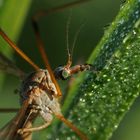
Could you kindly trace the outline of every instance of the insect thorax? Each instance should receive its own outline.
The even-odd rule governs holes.
[[[36,106],[36,109],[38,109],[41,116],[47,121],[51,120],[52,118],[52,113],[57,114],[61,114],[60,106],[56,95],[57,95],[57,91],[55,85],[52,81],[49,73],[48,70],[44,70],[40,69],[39,71],[33,72],[27,76],[23,82],[22,83],[20,95],[21,99],[21,105],[22,103],[22,102],[31,96],[33,97],[32,105]]]

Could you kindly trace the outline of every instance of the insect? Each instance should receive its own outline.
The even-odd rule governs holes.
[[[59,79],[65,80],[66,79],[72,75],[79,72],[80,71],[90,70],[91,69],[91,65],[87,64],[82,65],[78,65],[71,67],[72,63],[71,53],[70,53],[68,48],[68,61],[66,65],[64,66],[59,67],[53,72],[49,64],[47,56],[44,49],[43,43],[41,39],[39,29],[37,23],[35,19],[33,19],[33,25],[38,45],[38,47],[44,62],[46,66],[46,69],[40,69],[25,53],[16,46],[4,32],[1,28],[0,31],[0,36],[26,61],[36,70],[27,76],[24,79],[21,86],[20,93],[20,99],[21,107],[18,112],[16,116],[5,126],[0,130],[0,140],[16,140],[20,139],[22,140],[26,139],[30,140],[32,136],[31,135],[33,131],[38,131],[48,127],[51,123],[53,119],[53,115],[57,118],[63,122],[69,127],[83,140],[88,140],[87,136],[82,132],[73,124],[65,118],[61,112],[61,110],[60,105],[58,100],[61,95],[62,97],[62,94],[59,86],[56,80]],[[16,67],[7,59],[1,54],[0,53],[0,57],[5,63],[6,64],[11,64],[11,69],[8,69],[8,71],[13,70],[17,71],[16,73],[19,77],[23,78],[24,74],[21,70]],[[34,121],[39,114],[42,118],[43,118],[45,122],[44,124],[40,126],[34,127],[32,125]]]

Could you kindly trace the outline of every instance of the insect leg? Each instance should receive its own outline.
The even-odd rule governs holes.
[[[7,36],[1,28],[0,29],[0,36],[9,44],[11,48],[13,48],[23,59],[31,65],[37,70],[40,68],[26,55],[22,50],[18,48],[14,42]]]
[[[69,121],[62,115],[59,115],[55,114],[56,117],[63,122],[73,130],[81,139],[82,140],[88,140],[87,136],[82,132],[73,124]]]
[[[74,6],[86,3],[87,2],[92,1],[90,0],[80,0],[76,1],[64,4],[50,9],[46,10],[42,10],[38,11],[35,15],[35,19],[38,20],[40,18],[54,13],[62,11],[68,8],[72,8]]]
[[[18,112],[20,110],[17,108],[0,108],[0,113],[7,113],[14,112]]]
[[[34,127],[26,128],[24,127],[26,124],[27,121],[28,122],[29,119],[30,121],[30,117],[33,113],[37,114],[35,113],[39,113],[39,109],[41,112],[40,108],[37,107],[36,109],[36,107],[30,110],[32,111],[30,112],[28,117],[27,118],[27,119],[25,123],[23,126],[23,128],[19,129],[17,132],[17,133],[22,134],[26,132],[29,132],[38,131],[48,127],[51,123],[53,118],[51,114],[50,113],[44,114],[47,119],[45,119],[46,121],[45,122],[47,123],[42,124],[44,125]]]
[[[48,127],[51,123],[52,122],[48,122],[42,125],[37,127],[27,128],[19,129],[17,132],[17,133],[22,134],[26,132],[29,132],[38,131]]]
[[[32,24],[35,34],[35,35],[37,42],[37,46],[41,55],[42,59],[43,60],[46,67],[48,67],[49,63],[47,56],[45,52],[44,44],[41,38],[39,27],[37,22],[35,18],[35,16],[33,16],[32,19]]]

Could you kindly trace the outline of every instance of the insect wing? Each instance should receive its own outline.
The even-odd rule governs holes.
[[[27,111],[29,104],[29,100],[28,100],[24,101],[24,102],[21,108],[15,117],[16,118],[14,118],[9,122],[1,129],[0,130],[0,140],[15,140],[19,139],[17,138],[18,136],[17,132],[19,128],[22,128],[22,124],[24,124],[23,120],[27,120],[25,118],[26,115],[25,115]],[[27,139],[25,140],[29,140],[31,139]],[[22,140],[24,140],[23,138]]]
[[[17,67],[14,63],[1,53],[0,54],[0,70],[4,72],[6,72],[12,74],[21,78],[24,76],[24,72]]]
[[[0,131],[0,140],[10,140],[14,139],[13,134],[14,134],[16,130],[15,127],[17,126],[12,123],[16,120],[16,117],[13,119],[4,126]]]

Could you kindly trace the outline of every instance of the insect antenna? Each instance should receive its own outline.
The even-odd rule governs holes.
[[[74,39],[72,46],[71,53],[71,58],[73,56],[73,52],[76,44],[76,42],[79,36],[80,32],[85,24],[85,22],[83,22],[78,29],[75,34]]]
[[[85,22],[82,23],[76,32],[74,38],[72,45],[72,47],[70,51],[69,42],[69,28],[71,20],[72,13],[69,17],[68,22],[67,20],[66,31],[66,41],[67,47],[68,59],[67,63],[65,67],[67,68],[71,68],[70,67],[72,63],[73,51],[75,47],[76,43],[77,40],[79,35],[82,28],[85,24]]]
[[[68,68],[71,66],[72,62],[72,58],[69,46],[69,31],[71,20],[72,15],[72,11],[70,11],[70,14],[67,21],[66,26],[66,42],[67,50],[68,58],[66,66]]]
[[[17,47],[15,43],[11,40],[10,39],[4,32],[0,27],[0,34],[3,38],[10,46],[11,47],[25,60],[27,62],[37,70],[40,68],[26,55],[22,50],[21,50]]]

